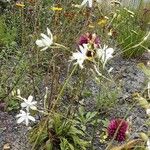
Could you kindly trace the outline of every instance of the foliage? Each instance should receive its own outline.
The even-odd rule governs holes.
[[[144,41],[147,31],[149,20],[148,15],[143,19],[140,13],[133,10],[133,12],[125,8],[115,6],[112,10],[110,5],[105,9],[100,5],[94,4],[94,8],[90,9],[85,7],[79,9],[75,4],[80,4],[80,0],[72,2],[68,0],[59,2],[48,0],[42,1],[26,0],[24,4],[17,7],[14,1],[11,1],[11,5],[4,15],[0,15],[0,47],[1,51],[0,56],[1,61],[0,70],[0,100],[4,101],[7,105],[7,110],[11,111],[19,108],[19,102],[11,92],[21,89],[22,95],[32,95],[38,103],[37,109],[40,113],[44,113],[36,125],[33,124],[33,128],[30,132],[29,137],[34,150],[53,150],[57,149],[64,150],[85,150],[89,147],[94,150],[94,140],[100,130],[98,128],[100,124],[99,114],[107,111],[115,106],[116,104],[119,91],[116,84],[113,88],[106,80],[114,84],[109,71],[105,72],[107,68],[97,56],[95,44],[98,50],[103,50],[105,43],[111,45],[118,45],[117,49],[121,49],[117,53],[121,52],[125,57],[135,56],[139,56],[150,46],[148,40]],[[86,67],[80,70],[76,68],[76,64],[72,72],[73,66],[69,59],[72,53],[78,50],[80,56],[82,48],[78,49],[79,35],[90,33],[88,37],[92,36],[89,49],[93,49],[86,52]],[[35,41],[40,38],[40,33],[45,33],[46,27],[50,28],[53,35],[52,41],[53,45],[43,52],[36,46]],[[87,97],[92,97],[92,101],[96,100],[96,110],[92,112],[86,112],[85,103]],[[92,90],[86,82],[89,80],[93,83],[97,78],[99,89],[98,93],[92,94]],[[100,44],[93,43],[95,36],[100,36]],[[108,119],[102,120],[103,126],[107,127]],[[88,126],[93,128],[92,135],[89,135]],[[113,48],[111,52],[107,52],[112,59]],[[46,86],[47,91],[46,95],[42,94]],[[22,98],[21,100],[27,103],[26,99]],[[55,10],[51,9],[54,7],[58,8]],[[108,78],[103,75],[110,75]],[[142,107],[144,105],[141,100]],[[148,73],[147,69],[143,68]],[[72,110],[69,112],[71,106]],[[70,85],[68,82],[71,80]],[[91,70],[93,71],[91,76]],[[30,100],[30,105],[32,104]]]
[[[16,35],[16,31],[17,29],[13,27],[14,28],[9,28],[6,23],[5,20],[5,16],[0,16],[0,34],[1,32],[0,37],[0,45],[3,46],[7,46],[13,44],[14,41],[15,43]]]
[[[106,85],[108,84],[105,84],[105,86],[101,86],[100,90],[96,98],[96,105],[98,110],[102,111],[106,111],[112,108],[116,105],[117,101],[117,98],[119,91],[118,89],[110,90],[112,87],[109,87],[109,83],[107,87]]]
[[[148,40],[144,41],[143,41],[145,36],[147,35],[146,25],[142,29],[141,19],[138,15],[137,11],[134,10],[132,11],[126,8],[121,8],[117,10],[115,19],[114,20],[112,24],[115,29],[117,33],[116,39],[119,47],[120,47],[121,51],[122,54],[123,52],[123,56],[128,57],[126,58],[132,57],[139,56],[145,52],[150,45],[149,44]]]
[[[83,130],[82,132],[81,124],[78,123],[75,118],[73,119],[67,118],[63,118],[60,114],[56,114],[49,120],[48,125],[48,127],[44,129],[44,131],[38,136],[38,132],[43,128],[43,122],[44,124],[45,120],[42,121],[35,127],[34,128],[30,135],[30,139],[33,144],[36,141],[36,145],[35,148],[36,149],[42,149],[44,146],[45,148],[43,149],[51,150],[51,149],[55,149],[56,147],[61,150],[75,150],[77,149],[86,150],[86,148],[89,144],[89,142],[85,140],[81,139],[84,137],[85,139],[85,134]],[[37,142],[36,139],[38,138],[38,140]],[[48,129],[48,133],[47,131]]]

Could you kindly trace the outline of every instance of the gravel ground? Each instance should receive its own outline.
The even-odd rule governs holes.
[[[132,93],[137,92],[141,92],[145,86],[146,85],[145,83],[146,79],[144,73],[137,68],[137,60],[125,60],[119,57],[115,59],[111,62],[111,66],[115,67],[114,68],[112,72],[113,75],[120,84],[123,89],[121,93],[118,98],[118,102],[116,108],[112,111],[107,114],[108,119],[124,117],[125,116],[128,109],[132,102],[131,95]],[[0,149],[2,149],[4,144],[9,143],[11,147],[11,150],[30,150],[30,147],[27,141],[27,137],[26,135],[27,131],[26,127],[20,125],[19,127],[16,123],[15,115],[11,115],[6,112],[4,112],[0,111],[0,117],[1,115],[0,122]],[[144,125],[146,119],[146,115],[144,110],[138,106],[137,105],[129,112],[128,116],[132,116],[133,120],[133,125],[132,130],[134,134],[131,135],[131,138],[135,138],[137,136],[137,132],[141,132],[141,131],[145,132],[149,129]],[[85,102],[86,106],[88,110],[92,110],[96,107],[95,106],[94,100],[91,100],[91,98],[87,98]],[[90,90],[94,93],[96,93],[98,88],[96,84],[92,82],[90,82]],[[104,146],[98,142],[97,138],[94,144],[97,150],[104,150]],[[105,115],[100,117],[105,118]]]
[[[16,124],[16,120],[14,116],[15,115],[11,115],[6,112],[4,112],[0,111],[0,150],[2,150],[5,144],[8,144],[11,148],[11,150],[30,150],[29,145],[27,141],[27,135],[26,137],[27,129],[27,128],[23,126],[18,125]]]

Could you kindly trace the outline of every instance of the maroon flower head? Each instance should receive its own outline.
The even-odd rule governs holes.
[[[122,119],[113,119],[115,120],[111,120],[109,124],[107,129],[109,137],[111,137],[111,138],[115,136],[115,140],[119,141],[120,142],[124,141],[126,138],[126,133],[128,129],[129,126],[127,121],[126,121]]]
[[[95,47],[93,48],[98,48],[100,44],[100,40],[98,36],[97,38],[97,35],[94,33],[95,34],[87,33],[85,35],[81,35],[81,37],[79,39],[78,45],[89,44],[93,45]]]

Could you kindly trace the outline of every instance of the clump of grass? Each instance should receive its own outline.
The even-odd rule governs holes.
[[[148,40],[146,40],[143,42],[142,42],[145,36],[147,36],[147,31],[146,29],[147,23],[145,22],[146,25],[142,24],[144,25],[144,30],[140,23],[140,19],[137,13],[137,11],[130,11],[129,9],[125,8],[121,8],[117,11],[117,15],[114,21],[113,25],[114,25],[117,32],[116,41],[117,39],[118,46],[119,46],[124,57],[130,58],[131,57],[141,56],[141,55],[148,49],[146,48],[150,46]],[[140,43],[142,44],[139,44]]]
[[[64,115],[65,116],[58,114],[60,113],[55,113],[53,117],[52,115],[47,123],[47,126],[44,125],[45,121],[45,120],[42,121],[36,126],[34,128],[30,133],[30,140],[32,144],[36,146],[32,147],[36,150],[43,149],[49,150],[56,149],[64,150],[68,149],[69,150],[77,149],[86,150],[88,146],[89,148],[90,143],[87,139],[85,131],[86,129],[86,123],[91,122],[95,116],[97,114],[93,112],[93,113],[88,112],[86,115],[88,117],[84,117],[85,113],[84,112],[80,110],[80,114],[75,114],[75,113]],[[39,131],[41,131],[42,129],[42,133],[40,135]],[[67,112],[71,111],[72,113],[72,110],[70,110]],[[41,128],[45,127],[44,128],[44,129]]]
[[[5,17],[4,16],[0,16],[0,34],[1,32],[0,37],[0,45],[3,46],[14,44],[12,43],[15,42],[16,37],[16,33],[17,29],[15,28],[10,28],[6,25],[5,21]]]
[[[96,105],[97,109],[101,112],[101,111],[104,112],[102,111],[107,111],[114,107],[115,106],[117,102],[117,98],[119,91],[118,89],[111,90],[112,87],[108,87],[110,86],[107,84],[104,85],[106,86],[101,86],[99,93],[96,98]]]

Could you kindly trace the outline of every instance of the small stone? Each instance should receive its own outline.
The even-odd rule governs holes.
[[[3,149],[4,150],[10,150],[11,147],[9,143],[5,143],[7,144],[4,144]]]

